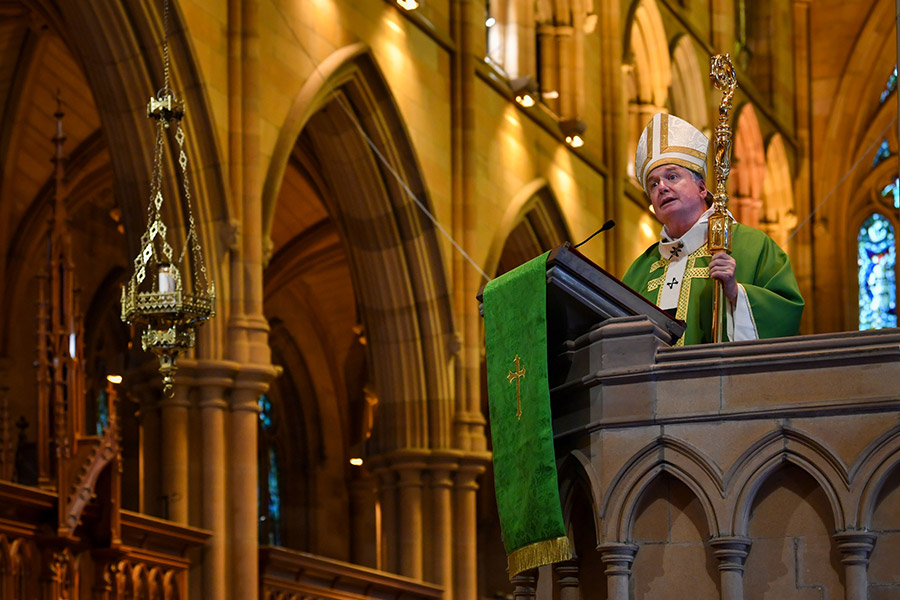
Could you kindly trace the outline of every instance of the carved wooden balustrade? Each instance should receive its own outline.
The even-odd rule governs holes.
[[[124,510],[120,512],[121,542],[108,545],[91,538],[96,525],[102,522],[102,507],[92,502],[84,510],[84,525],[76,530],[74,537],[66,539],[56,535],[57,501],[55,492],[0,481],[0,600],[122,600],[136,598],[147,600],[180,600],[188,597],[187,576],[190,567],[189,550],[202,546],[210,536],[208,532]]]
[[[302,552],[267,546],[260,548],[260,600],[364,600],[374,598],[385,600],[437,600],[443,597],[443,587],[409,578]]]

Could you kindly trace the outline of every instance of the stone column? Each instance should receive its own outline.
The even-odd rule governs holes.
[[[164,503],[165,518],[180,524],[188,525],[188,436],[189,384],[182,376],[176,379],[173,398],[163,397],[159,403],[162,442],[160,446],[161,464],[161,493]]]
[[[451,495],[453,484],[451,473],[456,467],[455,462],[448,460],[431,465],[431,479],[430,483],[432,508],[432,524],[430,528],[430,535],[432,539],[431,547],[430,568],[426,576],[431,581],[444,587],[445,593],[444,598],[453,598],[453,579],[451,575],[453,570],[453,548],[452,503]]]
[[[379,479],[379,499],[381,510],[381,522],[378,543],[380,569],[393,573],[398,573],[398,553],[397,549],[398,543],[397,508],[397,486],[396,482],[397,474],[393,471],[385,467],[375,469]]]
[[[577,114],[575,100],[575,83],[577,76],[574,70],[575,68],[573,36],[573,27],[560,25],[555,27],[557,62],[557,70],[559,101],[558,108],[560,116],[564,118],[575,118],[581,116]]]
[[[513,596],[514,600],[530,600],[534,599],[536,595],[537,579],[537,568],[520,573],[512,578],[511,581],[514,585],[514,591]]]
[[[749,538],[741,536],[723,536],[713,539],[709,542],[715,556],[718,560],[718,568],[720,575],[722,600],[743,600],[743,573],[746,559],[751,543]]]
[[[629,584],[631,569],[638,547],[633,544],[611,542],[599,545],[598,549],[601,554],[601,559],[607,566],[606,571],[608,591],[608,600],[629,600]]]
[[[160,485],[160,413],[155,393],[153,389],[146,385],[138,385],[131,388],[134,394],[139,401],[139,434],[140,438],[139,447],[139,465],[141,488],[139,508],[142,513],[158,517],[162,516],[160,509],[161,505],[160,500],[162,493]]]
[[[455,478],[455,488],[453,493],[454,507],[454,535],[453,562],[454,566],[453,583],[454,599],[467,600],[477,597],[477,564],[476,495],[478,487],[477,478],[486,468],[480,463],[461,464]]]
[[[423,539],[422,472],[425,467],[425,463],[414,459],[408,462],[404,460],[394,466],[398,474],[399,515],[399,558],[400,574],[415,579],[422,579],[423,571]]]
[[[380,570],[377,542],[376,505],[377,498],[375,477],[365,472],[358,478],[350,482],[351,514],[351,533],[353,542],[351,546],[351,558],[353,563]]]
[[[846,600],[866,600],[868,596],[867,567],[877,536],[872,533],[859,531],[842,531],[833,536],[842,555],[841,561],[845,568],[846,594]]]
[[[227,403],[224,395],[233,383],[230,369],[224,364],[218,367],[201,363],[198,369],[198,382],[200,386],[200,415],[202,431],[202,495],[200,499],[202,510],[201,527],[211,531],[212,535],[204,548],[202,596],[205,600],[225,600],[230,586],[230,571],[227,567],[227,555],[228,525],[226,501],[228,497],[226,486],[226,440],[225,436]]]
[[[251,386],[241,387],[237,382],[231,400],[230,427],[228,431],[229,456],[228,469],[228,493],[231,499],[231,558],[229,569],[232,579],[232,600],[256,600],[258,593],[258,451],[258,431],[259,397],[263,392]]]
[[[544,103],[556,113],[560,113],[559,86],[559,52],[556,42],[556,27],[550,23],[542,23],[537,26],[537,35],[540,52],[538,58],[538,70],[540,89]],[[548,97],[544,95],[549,92],[555,92],[557,97]]]
[[[581,596],[580,590],[579,569],[577,560],[570,560],[556,564],[554,568],[557,574],[557,578],[559,589],[559,600],[580,600]]]

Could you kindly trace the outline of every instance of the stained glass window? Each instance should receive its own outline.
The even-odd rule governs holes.
[[[886,217],[876,213],[869,217],[861,227],[858,237],[859,320],[859,330],[877,329],[897,326],[896,300],[895,264],[896,254],[894,229]]]
[[[881,192],[881,196],[884,198],[893,197],[893,204],[894,208],[900,208],[900,178],[896,178],[893,182],[884,187]]]
[[[275,441],[276,421],[273,414],[273,407],[268,395],[262,395],[259,400],[259,482],[258,496],[259,500],[259,543],[265,545],[272,545],[277,546],[281,544],[281,503],[279,461]]]
[[[876,166],[885,160],[890,157],[890,151],[888,143],[886,139],[882,141],[882,142],[876,154],[873,162],[872,167]]]
[[[898,70],[896,65],[892,73],[889,77],[887,82],[885,88],[880,97],[880,102],[884,103],[885,101],[897,87]]]

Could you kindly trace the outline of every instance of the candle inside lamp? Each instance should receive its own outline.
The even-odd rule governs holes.
[[[170,264],[160,264],[158,272],[158,291],[162,293],[169,292],[174,292],[176,288],[174,276],[172,274]]]

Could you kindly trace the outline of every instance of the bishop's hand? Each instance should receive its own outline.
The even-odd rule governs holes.
[[[738,290],[737,283],[735,277],[736,262],[734,258],[724,252],[719,252],[714,255],[709,264],[709,273],[711,278],[721,281],[725,295],[732,304],[736,304],[737,300]]]

